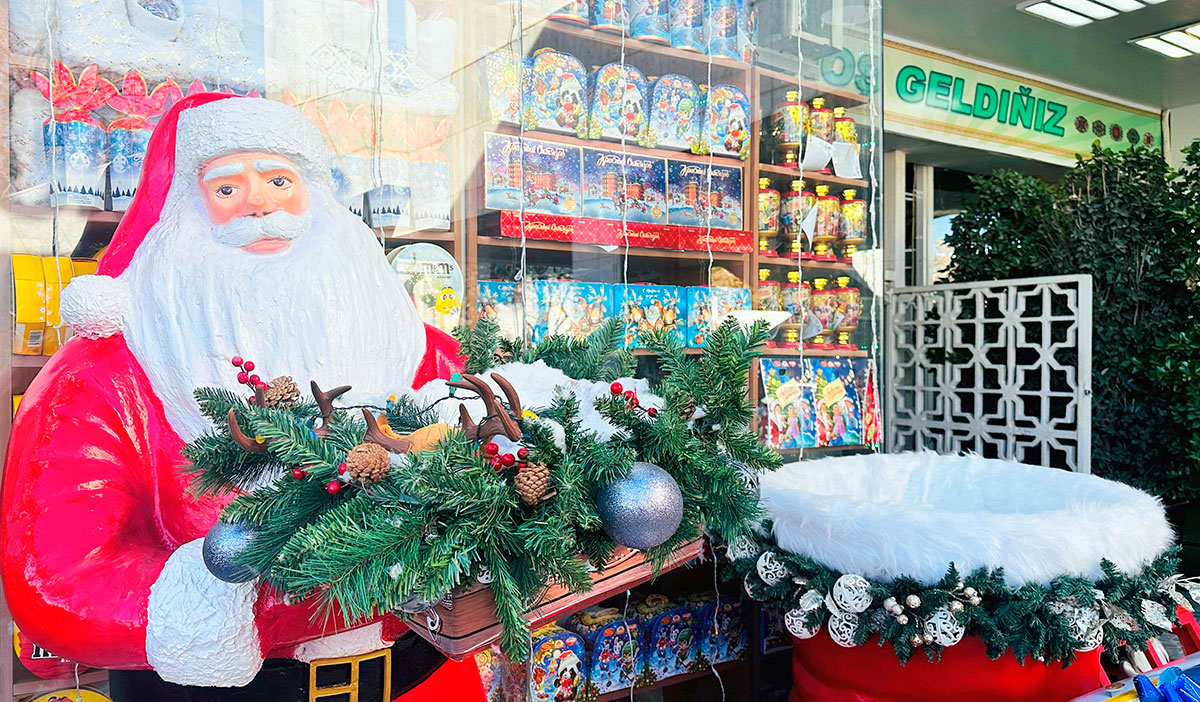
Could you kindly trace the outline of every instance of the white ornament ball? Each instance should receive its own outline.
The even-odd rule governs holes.
[[[972,587],[966,587],[963,591],[964,595],[969,598],[974,598],[977,594],[977,590]]]
[[[821,593],[814,589],[809,589],[800,599],[799,604],[799,608],[807,611],[811,611],[822,607],[824,603],[824,598]]]
[[[896,617],[897,623],[902,626],[907,625],[909,621],[909,617],[905,614],[901,614]]]
[[[1075,650],[1079,652],[1086,652],[1094,650],[1102,644],[1104,633],[1099,610],[1089,607],[1078,607],[1060,602],[1056,602],[1049,605],[1051,610],[1064,616],[1070,625],[1072,638],[1080,643]]]
[[[788,572],[786,567],[771,551],[766,551],[759,556],[756,565],[757,572],[761,580],[769,586],[775,585],[781,582],[787,578]]]
[[[921,607],[921,599],[916,594],[911,594],[906,597],[905,602],[908,607],[913,609]]]
[[[897,600],[893,597],[889,597],[884,600],[883,605],[884,609],[890,612],[898,605]]]
[[[890,612],[895,616],[900,616],[903,612],[903,605],[895,604],[890,608]]]
[[[934,642],[934,636],[928,633],[924,633],[922,637],[924,644],[930,644]]]
[[[952,612],[958,612],[963,611],[964,607],[962,603],[956,600],[949,602],[949,607]]]
[[[757,548],[752,540],[743,535],[737,537],[733,542],[728,545],[726,555],[730,561],[734,561],[754,557],[757,553]]]
[[[807,623],[808,616],[812,610],[807,610],[800,608],[789,610],[785,615],[784,622],[786,627],[791,634],[799,639],[808,639],[814,637],[820,630],[822,626],[820,622],[810,628]]]
[[[943,647],[953,646],[961,641],[965,633],[965,628],[958,620],[951,611],[945,608],[939,608],[924,623],[924,632],[929,641]]]
[[[840,646],[849,648],[856,645],[854,639],[859,627],[859,618],[857,614],[851,613],[841,613],[830,617],[828,621],[828,628],[831,639]]]
[[[869,582],[864,578],[855,574],[844,574],[836,581],[831,592],[834,602],[841,611],[856,614],[866,611],[870,607],[872,600]]]
[[[910,644],[915,648],[923,646],[924,640],[922,636],[915,635],[910,638]]]
[[[485,566],[480,565],[478,569],[476,578],[479,583],[485,585],[492,583],[494,579],[494,577],[489,569]]]

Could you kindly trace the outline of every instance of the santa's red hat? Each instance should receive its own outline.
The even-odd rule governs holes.
[[[178,101],[160,119],[148,143],[138,188],[98,267],[97,275],[76,277],[64,290],[60,302],[60,318],[83,338],[104,338],[121,332],[130,302],[128,288],[115,279],[127,269],[140,245],[159,220],[169,194],[174,186],[194,183],[201,166],[214,157],[240,151],[267,151],[289,157],[311,185],[332,188],[332,178],[325,141],[312,123],[296,109],[272,100],[238,96],[226,93],[197,93]]]
[[[237,151],[265,151],[285,155],[294,162],[309,182],[333,187],[329,156],[323,138],[312,123],[296,109],[272,100],[219,93],[198,93],[180,100],[161,118],[149,141],[137,191],[98,268],[98,275],[117,277],[128,267],[136,250],[159,219],[173,183],[195,179],[202,165],[212,158]]]

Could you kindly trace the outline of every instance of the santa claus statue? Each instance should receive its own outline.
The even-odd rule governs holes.
[[[458,369],[457,346],[450,337],[423,324],[368,226],[334,200],[326,147],[316,129],[297,110],[263,99],[201,93],[180,101],[162,119],[150,140],[140,187],[95,275],[78,278],[63,292],[60,312],[76,333],[34,380],[15,419],[3,482],[2,578],[8,605],[23,634],[44,648],[85,665],[120,670],[111,677],[114,696],[121,699],[309,699],[310,663],[393,648],[391,680],[364,663],[358,673],[364,687],[410,693],[404,699],[483,699],[474,663],[448,664],[388,615],[351,629],[338,617],[319,617],[307,603],[286,603],[267,585],[225,583],[210,575],[201,560],[202,539],[230,498],[198,497],[190,491],[181,453],[184,444],[212,430],[193,397],[194,388],[215,386],[246,394],[229,359],[236,354],[255,361],[264,378],[288,374],[328,387],[351,384],[346,404],[375,403]],[[239,688],[235,691],[180,694],[182,685]]]

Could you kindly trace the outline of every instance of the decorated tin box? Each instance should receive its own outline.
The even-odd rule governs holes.
[[[581,148],[567,145],[528,139],[522,142],[517,136],[487,134],[485,138],[485,207],[493,209],[519,210],[523,198],[525,211],[557,215],[578,215],[581,210]]]
[[[482,280],[477,282],[476,307],[476,319],[494,321],[499,327],[500,336],[511,339],[523,337],[521,321],[522,317],[522,307],[519,284],[512,281]]]
[[[590,23],[589,0],[552,0],[549,4],[552,8],[547,17],[552,19],[579,24],[586,26]]]
[[[583,216],[618,221],[663,224],[667,223],[666,200],[666,163],[664,159],[605,150],[585,148],[583,152]]]
[[[700,147],[702,152],[709,151],[716,155],[723,155],[746,159],[748,155],[750,138],[750,113],[749,100],[741,89],[731,85],[715,85],[703,97],[704,104]]]
[[[489,119],[510,124],[518,124],[521,118],[521,75],[524,62],[512,51],[493,51],[484,56],[483,62],[481,94],[486,96],[486,113]]]
[[[700,53],[704,52],[704,18],[705,0],[669,0],[669,19],[671,43],[675,48]]]
[[[628,0],[592,0],[592,26],[597,30],[620,34],[626,34],[629,28],[630,18]]]
[[[554,624],[550,624],[532,632],[532,654],[530,678],[528,682],[529,695],[532,700],[556,702],[566,699],[575,699],[581,690],[584,682],[584,663],[586,655],[582,639],[575,633],[569,632]]]
[[[755,63],[759,53],[758,44],[758,11],[754,0],[738,0],[738,29],[737,40],[741,60],[746,63]]]
[[[539,343],[549,335],[563,335],[575,338],[583,338],[602,326],[611,313],[610,284],[564,280],[535,280],[533,286],[537,299],[537,316],[532,333],[533,343]]]
[[[667,199],[668,205],[668,223],[673,225],[699,227],[709,226],[720,229],[742,229],[745,224],[742,203],[742,169],[735,167],[712,165],[672,159],[668,161]]]
[[[740,55],[738,44],[738,0],[707,0],[705,14],[705,34],[709,55],[715,58],[738,59]]]
[[[655,681],[690,672],[698,668],[697,659],[700,632],[697,625],[697,619],[689,607],[681,606],[655,616],[647,625],[643,647],[643,659],[650,678]]]
[[[630,0],[630,36],[644,41],[662,44],[670,44],[669,17],[669,0]]]
[[[751,291],[743,287],[715,287],[693,286],[686,289],[687,325],[685,336],[685,344],[691,347],[703,347],[709,334],[717,326],[733,311],[750,309],[751,303]]]
[[[694,81],[684,76],[676,74],[667,74],[658,78],[651,87],[646,142],[648,146],[669,149],[691,150],[696,146],[699,135],[700,111],[700,92]]]
[[[598,607],[593,607],[572,617],[573,628],[585,642],[588,654],[587,676],[583,698],[592,700],[597,696],[635,686],[640,667],[641,655],[641,627],[636,620],[622,618],[621,613],[614,608],[602,609]]]
[[[530,57],[524,83],[524,114],[525,128],[576,134],[582,130],[586,119],[586,99],[587,71],[580,60],[570,54],[542,48]]]
[[[673,331],[682,341],[686,322],[686,303],[683,297],[683,287],[645,284],[612,285],[615,303],[614,310],[619,313],[624,326],[623,343],[624,347],[638,347],[646,345],[643,335],[652,330]]]
[[[742,617],[740,599],[735,597],[723,597],[718,600],[713,599],[703,606],[698,615],[700,634],[700,653],[709,665],[714,665],[740,659],[745,656],[748,638]]]
[[[646,102],[649,92],[649,86],[643,74],[636,67],[619,63],[611,63],[597,68],[590,78],[591,98],[586,138],[597,139],[615,139],[638,140],[643,138],[646,126]]]

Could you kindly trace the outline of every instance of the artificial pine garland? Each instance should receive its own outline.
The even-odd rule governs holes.
[[[981,637],[989,657],[996,660],[1009,649],[1022,664],[1028,657],[1046,663],[1059,660],[1065,668],[1073,662],[1076,652],[1093,650],[1102,644],[1115,662],[1121,645],[1143,651],[1149,639],[1171,629],[1177,605],[1192,611],[1190,598],[1200,598],[1200,583],[1178,576],[1177,547],[1162,554],[1136,574],[1122,573],[1107,559],[1100,564],[1105,577],[1098,581],[1080,577],[1062,576],[1045,586],[1029,584],[1014,589],[1005,583],[1003,569],[981,569],[963,576],[951,563],[941,581],[929,585],[905,576],[886,583],[836,571],[810,558],[781,549],[772,539],[770,519],[753,538],[734,541],[726,554],[750,597],[777,606],[785,613],[785,623],[792,634],[802,639],[821,634],[823,626],[841,646],[863,645],[878,635],[878,646],[889,642],[902,665],[921,649],[932,662],[939,659],[942,650],[968,635]]]
[[[528,408],[517,420],[529,462],[522,468],[496,465],[476,436],[455,428],[430,449],[392,457],[390,469],[372,468],[370,481],[346,480],[346,456],[368,436],[368,424],[340,408],[324,418],[318,405],[306,399],[291,406],[263,407],[223,390],[201,389],[196,394],[202,409],[218,428],[184,448],[198,492],[225,493],[256,485],[254,491],[239,494],[222,513],[222,521],[247,527],[254,536],[235,560],[286,594],[337,607],[352,621],[391,611],[406,617],[429,608],[457,587],[485,581],[494,593],[504,652],[519,661],[528,653],[529,631],[523,614],[553,582],[577,593],[591,588],[588,565],[608,562],[617,545],[603,530],[595,499],[598,489],[626,475],[635,461],[651,462],[671,473],[683,496],[682,524],[667,541],[644,552],[658,568],[675,548],[708,532],[727,540],[748,537],[758,501],[742,476],[748,471],[774,470],[780,463],[779,455],[761,446],[748,427],[752,411],[745,396],[749,367],[767,338],[763,326],[746,332],[730,321],[713,332],[702,355],[690,357],[677,339],[666,334],[652,337],[649,346],[660,355],[664,379],[652,388],[664,401],[662,409],[640,407],[636,399],[615,393],[596,399],[596,408],[618,431],[606,440],[580,425],[575,397],[561,393],[549,407]],[[631,350],[618,348],[620,329],[614,319],[583,341],[553,336],[533,348],[499,337],[496,325],[483,321],[458,331],[468,373],[483,373],[500,360],[542,361],[573,378],[607,382],[630,375],[637,362]],[[436,423],[434,413],[402,395],[387,403],[387,425],[402,435]],[[520,494],[514,484],[520,471],[548,466],[549,485],[531,475]],[[266,449],[256,452],[238,445],[227,419],[231,410],[238,430]],[[563,445],[556,443],[552,421],[563,428]],[[323,437],[313,427],[324,422]]]

